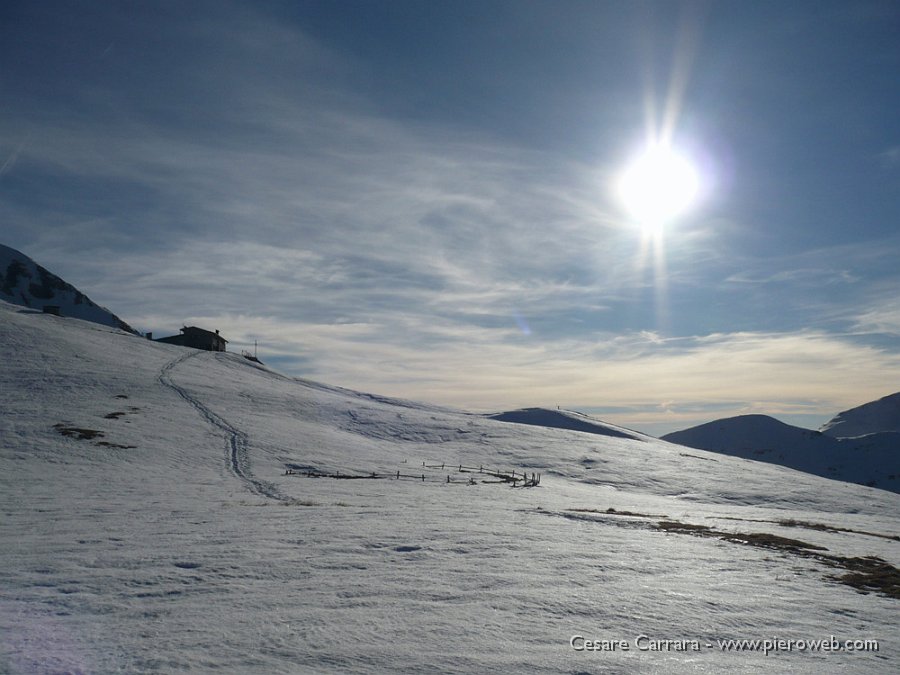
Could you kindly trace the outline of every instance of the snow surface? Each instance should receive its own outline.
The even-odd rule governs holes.
[[[822,476],[900,492],[900,432],[875,433],[853,438],[834,438],[819,432],[789,425],[766,415],[744,415],[719,420],[662,436],[664,440],[694,448],[723,453],[733,456],[770,462]]]
[[[900,532],[900,496],[887,492],[667,443],[505,423],[476,415],[362,394],[281,375],[233,354],[202,352],[149,341],[95,324],[40,314],[0,302],[0,342],[5,358],[0,377],[0,673],[225,672],[244,673],[695,672],[897,672],[900,662],[896,633],[897,600],[877,593],[861,593],[833,578],[840,572],[810,558],[718,539],[663,532],[650,526],[664,517],[732,532],[767,532],[816,544],[840,556],[877,556],[900,565],[899,541],[867,534]],[[878,652],[724,651],[714,645],[718,638],[829,638],[879,640]],[[540,486],[520,489],[454,470],[458,464],[541,473]],[[639,651],[633,644],[636,636],[703,641],[699,652]],[[569,645],[571,636],[631,642],[630,651],[577,652]],[[342,480],[302,476],[303,468],[323,473],[402,473],[410,479]],[[815,522],[856,532],[806,530],[770,522],[785,519]]]
[[[59,307],[62,316],[73,317],[121,329],[133,333],[137,333],[118,317],[106,309],[97,305],[84,294],[73,286],[39,265],[26,255],[12,248],[0,244],[0,300],[42,311],[47,304]]]
[[[856,437],[881,432],[900,432],[900,392],[893,394],[840,413],[819,429],[826,435],[838,438]]]

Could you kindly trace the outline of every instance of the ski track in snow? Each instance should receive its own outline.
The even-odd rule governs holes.
[[[227,437],[226,462],[232,474],[242,482],[249,491],[259,496],[282,501],[291,501],[280,492],[274,484],[253,477],[250,467],[248,435],[243,432],[215,413],[185,389],[173,382],[171,372],[188,359],[199,356],[202,352],[184,354],[165,365],[157,378],[160,384],[174,391],[189,404],[194,407],[209,424],[223,432]]]

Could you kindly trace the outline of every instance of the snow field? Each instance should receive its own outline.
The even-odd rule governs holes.
[[[789,518],[890,535],[898,533],[898,495],[657,441],[640,441],[513,424],[409,402],[398,402],[280,376],[233,355],[200,353],[147,341],[83,322],[27,313],[0,303],[0,342],[9,356],[0,380],[0,672],[437,672],[896,672],[898,658],[895,631],[897,600],[828,580],[841,571],[790,553],[652,529],[663,518],[739,532],[768,532],[823,546],[836,555],[876,555],[900,565],[900,542],[863,534],[826,532],[762,522]],[[877,653],[729,652],[704,647],[699,651],[575,652],[568,641],[575,635],[608,640],[755,638],[877,638]],[[287,464],[350,472],[416,471],[423,461],[542,472],[540,487],[524,489],[486,483],[445,483],[437,471],[428,480],[333,480],[284,474]],[[62,435],[52,425],[60,423],[105,434],[88,440]],[[239,436],[239,471],[234,468],[234,436]]]

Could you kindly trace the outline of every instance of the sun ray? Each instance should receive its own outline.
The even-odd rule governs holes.
[[[642,32],[644,94],[643,98],[645,130],[644,145],[620,175],[616,187],[617,197],[631,221],[641,229],[641,245],[635,263],[638,268],[649,270],[653,276],[655,315],[658,328],[667,324],[667,278],[665,240],[666,228],[687,212],[701,193],[701,177],[691,160],[676,147],[675,137],[703,27],[704,7],[701,3],[690,3],[680,9],[677,32],[663,98],[657,95],[656,71],[657,61],[654,51],[660,43],[654,30],[652,11],[644,16],[646,30]]]

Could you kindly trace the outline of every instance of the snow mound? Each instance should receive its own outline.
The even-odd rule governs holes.
[[[618,438],[627,438],[637,440],[645,440],[651,437],[633,431],[591,418],[587,415],[578,412],[547,409],[538,407],[521,409],[488,415],[488,418],[500,421],[596,434]]]
[[[820,428],[821,432],[829,436],[837,438],[846,438],[887,431],[900,432],[900,392],[898,392],[840,413]]]
[[[661,439],[674,443],[743,458],[768,462],[821,476],[852,482],[900,493],[900,433],[890,432],[871,434],[854,438],[834,438],[820,432],[789,425],[766,415],[744,415],[719,420],[665,435]]]
[[[38,264],[29,257],[17,250],[0,244],[0,300],[41,311],[48,306],[57,307],[61,316],[72,317],[117,328],[132,333],[137,332],[109,310],[99,306],[79,290]]]

